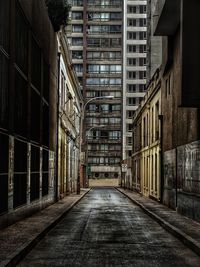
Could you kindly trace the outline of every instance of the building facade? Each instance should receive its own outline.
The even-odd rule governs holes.
[[[159,36],[163,36],[162,76],[161,97],[162,97],[163,131],[163,144],[162,148],[163,154],[163,177],[164,179],[162,188],[163,202],[164,204],[193,219],[200,221],[200,156],[200,144],[199,95],[199,78],[198,76],[200,64],[199,59],[199,47],[200,43],[199,34],[199,21],[190,19],[198,15],[200,10],[200,2],[195,0],[189,1],[167,1],[158,1],[155,19],[155,34]]]
[[[58,34],[59,58],[58,68],[59,70],[59,103],[58,126],[58,185],[57,191],[58,198],[62,198],[67,194],[73,193],[77,191],[78,179],[79,174],[80,144],[80,125],[81,109],[81,105],[83,101],[79,83],[75,72],[72,67],[71,56],[68,45],[66,34],[63,28]]]
[[[146,74],[147,84],[148,84],[153,76],[157,68],[161,68],[160,67],[162,63],[162,38],[159,36],[154,36],[154,18],[157,14],[156,13],[156,6],[157,0],[148,0],[147,3],[147,76]]]
[[[55,195],[55,172],[56,132],[56,97],[57,75],[57,46],[56,35],[49,20],[45,1],[33,0],[31,1],[17,0],[15,1],[0,1],[0,23],[1,27],[0,40],[0,227],[7,225],[21,218],[30,214],[34,211],[42,208],[54,201]]]
[[[161,80],[159,70],[157,70],[150,82],[145,96],[134,116],[133,121],[133,145],[132,168],[132,180],[133,181],[129,182],[130,188],[141,193],[146,196],[160,201],[161,195],[161,119]]]
[[[123,75],[123,159],[126,159],[131,156],[132,152],[132,118],[142,99],[144,97],[146,84],[146,57],[147,47],[146,49],[147,42],[146,38],[147,34],[147,1],[125,0],[124,2],[123,21],[124,19],[123,54],[123,68],[124,66]]]
[[[87,164],[90,170],[90,178],[94,178],[98,179],[103,178],[118,178],[120,173],[120,168],[122,145],[122,131],[121,127],[122,121],[122,42],[123,2],[120,0],[109,0],[77,1],[71,1],[72,6],[71,13],[71,26],[68,30],[68,38],[72,55],[72,59],[75,70],[78,74],[79,80],[82,86],[82,92],[85,104],[92,99],[86,106],[83,131],[85,137],[83,139],[83,149],[87,155]],[[112,95],[113,99],[105,98]]]

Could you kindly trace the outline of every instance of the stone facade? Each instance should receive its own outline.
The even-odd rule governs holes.
[[[62,198],[67,194],[76,192],[77,188],[79,167],[80,143],[80,124],[82,97],[78,80],[75,72],[72,67],[71,58],[69,48],[66,39],[66,35],[63,29],[58,33],[58,40],[60,52],[59,67],[59,114],[58,127],[59,125],[58,134],[58,186],[57,190],[58,198]]]
[[[161,79],[160,74],[158,69],[152,78],[143,101],[136,112],[133,121],[133,144],[132,167],[132,182],[131,186],[133,190],[137,191],[148,197],[160,200],[161,196],[161,177],[160,173],[161,163],[161,125],[160,121],[161,109],[161,93],[160,89],[161,85]]]

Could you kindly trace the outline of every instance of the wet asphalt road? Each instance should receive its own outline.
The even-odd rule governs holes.
[[[144,213],[139,207],[135,205],[123,195],[114,189],[110,188],[98,188],[90,191],[79,204],[75,206],[59,224],[52,230],[48,234],[27,256],[18,266],[81,266],[85,267],[89,266],[93,267],[98,266],[134,266],[138,267],[175,266],[182,267],[191,266],[193,267],[200,266],[200,258],[194,253],[180,242]]]

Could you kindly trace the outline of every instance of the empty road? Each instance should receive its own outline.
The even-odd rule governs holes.
[[[189,266],[193,267],[200,266],[200,258],[178,240],[166,231],[152,219],[145,214],[142,210],[123,195],[113,188],[95,188],[90,191],[66,216],[56,227],[49,232],[46,236],[26,257],[26,258],[17,265],[27,267],[34,266],[81,266],[85,267],[89,266],[93,267],[98,266],[132,266],[141,267],[172,266],[185,267]]]

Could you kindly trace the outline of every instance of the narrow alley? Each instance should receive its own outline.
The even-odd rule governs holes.
[[[24,267],[31,266],[138,266],[163,266],[191,266],[193,267],[200,266],[200,258],[178,240],[166,231],[152,219],[148,215],[144,214],[142,210],[114,188],[95,188],[90,191],[64,218],[61,222],[56,225],[46,236],[26,257],[18,266]]]

